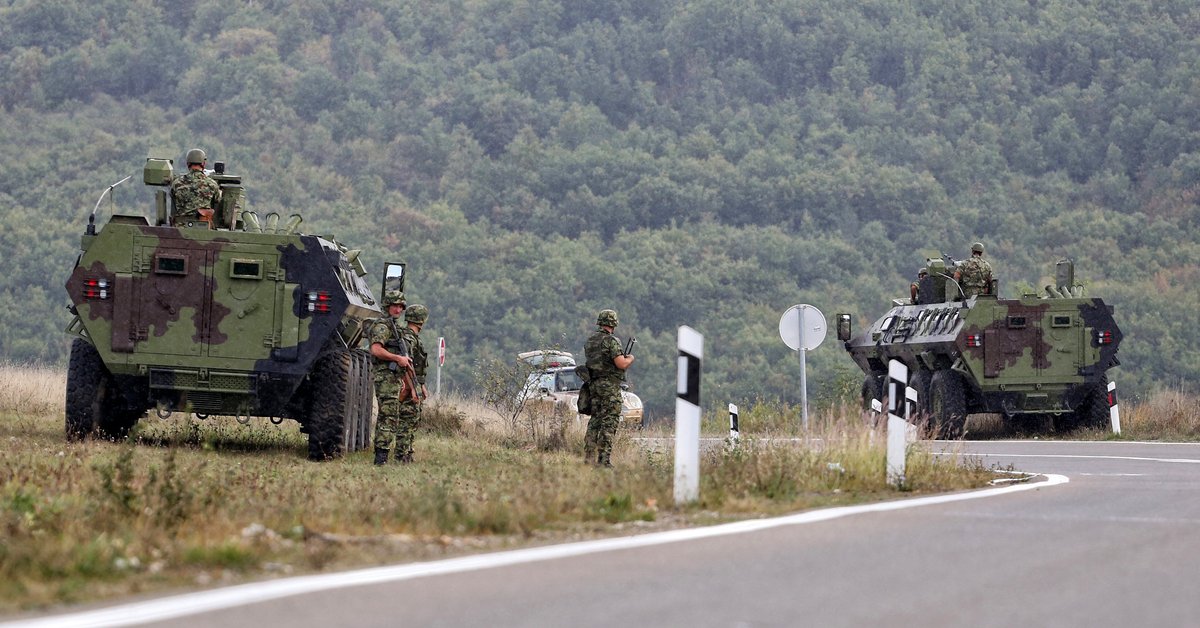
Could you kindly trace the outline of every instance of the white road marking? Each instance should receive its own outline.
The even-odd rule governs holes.
[[[1051,454],[1018,454],[975,452],[943,452],[931,452],[936,455],[948,455],[970,457],[995,457],[1018,458],[1046,458],[1069,459],[1097,459],[1120,460],[1188,464],[1200,464],[1200,459],[1162,458],[1127,456],[1099,455]]]
[[[314,592],[457,573],[606,552],[747,533],[787,526],[821,522],[859,514],[891,511],[984,498],[1066,484],[1070,480],[1064,475],[1046,474],[1046,481],[944,495],[811,511],[776,518],[749,520],[707,527],[686,529],[462,557],[444,560],[273,580],[120,605],[102,609],[0,624],[9,628],[71,628],[128,626],[167,620]]]

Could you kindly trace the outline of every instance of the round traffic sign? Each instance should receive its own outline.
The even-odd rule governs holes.
[[[826,334],[826,321],[824,315],[814,306],[803,304],[793,306],[784,312],[779,323],[779,331],[781,337],[787,346],[793,350],[813,350],[823,342]]]

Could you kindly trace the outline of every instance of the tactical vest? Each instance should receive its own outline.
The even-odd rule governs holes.
[[[616,367],[613,361],[614,356],[621,354],[621,342],[616,336],[604,330],[598,330],[590,336],[585,345],[585,360],[593,380],[608,378],[625,381],[625,371]],[[611,347],[617,347],[616,351],[606,350],[606,346]]]
[[[409,357],[410,353],[407,343],[403,340],[401,332],[396,325],[397,319],[389,316],[376,319],[374,324],[382,324],[387,326],[389,331],[389,337],[387,341],[382,344],[385,350],[395,355],[403,357]],[[386,367],[394,362],[383,360],[373,356],[376,365]]]
[[[400,330],[404,341],[408,346],[409,355],[412,360],[414,372],[419,384],[424,384],[428,361],[427,353],[420,341],[419,335],[409,327],[406,326]]]

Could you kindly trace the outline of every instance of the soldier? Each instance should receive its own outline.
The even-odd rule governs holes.
[[[917,280],[911,283],[910,286],[911,304],[919,304],[919,293],[920,281],[924,279],[927,275],[927,268],[923,267],[918,270]]]
[[[988,261],[983,259],[984,247],[982,243],[976,241],[971,248],[972,254],[970,258],[964,261],[954,273],[954,280],[959,283],[964,299],[983,294],[990,294],[992,279],[992,269]]]
[[[212,229],[214,208],[220,202],[221,194],[219,186],[205,171],[206,155],[203,150],[197,148],[189,151],[186,156],[188,172],[172,179],[171,186],[175,202],[175,209],[172,218],[172,224],[187,220],[207,222]]]
[[[409,348],[403,341],[397,320],[405,314],[406,306],[404,293],[397,290],[388,290],[384,296],[383,303],[387,312],[387,317],[377,319],[369,329],[370,353],[375,358],[374,381],[379,410],[374,439],[375,455],[374,464],[379,465],[386,463],[389,451],[401,432],[400,399],[412,396],[412,391],[408,390],[404,376],[406,372],[411,373],[412,365]],[[398,461],[404,462],[404,450],[397,445],[396,456]]]
[[[406,310],[405,315],[406,326],[400,330],[403,342],[408,348],[412,366],[413,384],[412,394],[400,397],[398,411],[400,427],[396,435],[396,458],[403,463],[413,462],[413,442],[416,430],[421,418],[421,403],[428,395],[425,384],[428,356],[419,338],[419,334],[428,317],[429,312],[427,306],[420,304],[415,304]]]
[[[621,384],[625,379],[625,372],[634,360],[634,356],[624,354],[620,340],[612,334],[618,323],[617,313],[610,308],[598,312],[596,324],[598,328],[588,339],[585,346],[585,363],[590,373],[589,388],[591,392],[591,405],[592,411],[585,438],[585,462],[590,464],[594,461],[601,466],[609,467],[613,439],[619,424],[622,406]]]

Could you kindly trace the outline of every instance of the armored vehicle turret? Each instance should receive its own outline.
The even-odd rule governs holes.
[[[155,190],[152,216],[115,212],[98,232],[95,213],[118,182],[102,193],[81,241],[82,251],[66,284],[74,317],[66,331],[74,336],[69,365],[65,423],[66,438],[76,440],[94,435],[121,439],[151,408],[163,417],[174,411],[192,411],[199,416],[216,415],[296,420],[309,437],[309,458],[321,460],[366,447],[370,440],[373,390],[370,358],[358,347],[366,321],[381,315],[356,251],[349,251],[331,238],[299,233],[300,215],[293,214],[283,225],[275,212],[262,218],[244,209],[241,177],[227,174],[219,161],[211,175],[222,190],[221,200],[203,220],[177,219],[170,184],[174,176],[171,159],[148,158],[143,171],[143,182]]]
[[[1107,371],[1119,364],[1116,353],[1123,336],[1113,317],[1113,309],[1101,299],[1087,296],[1084,287],[1074,281],[1074,263],[1067,259],[1057,262],[1055,285],[1046,285],[1043,294],[1027,294],[1017,298],[998,298],[996,279],[986,294],[966,298],[953,277],[957,263],[946,255],[927,258],[928,276],[920,280],[917,299],[893,300],[893,307],[858,336],[852,336],[850,315],[838,314],[838,336],[853,359],[866,375],[861,390],[864,405],[883,397],[889,360],[897,359],[909,367],[909,383],[918,393],[918,412],[926,417],[933,433],[950,438],[961,436],[968,414],[999,413],[1006,422],[1024,423],[1026,428],[1064,430],[1106,426],[1109,419]]]

